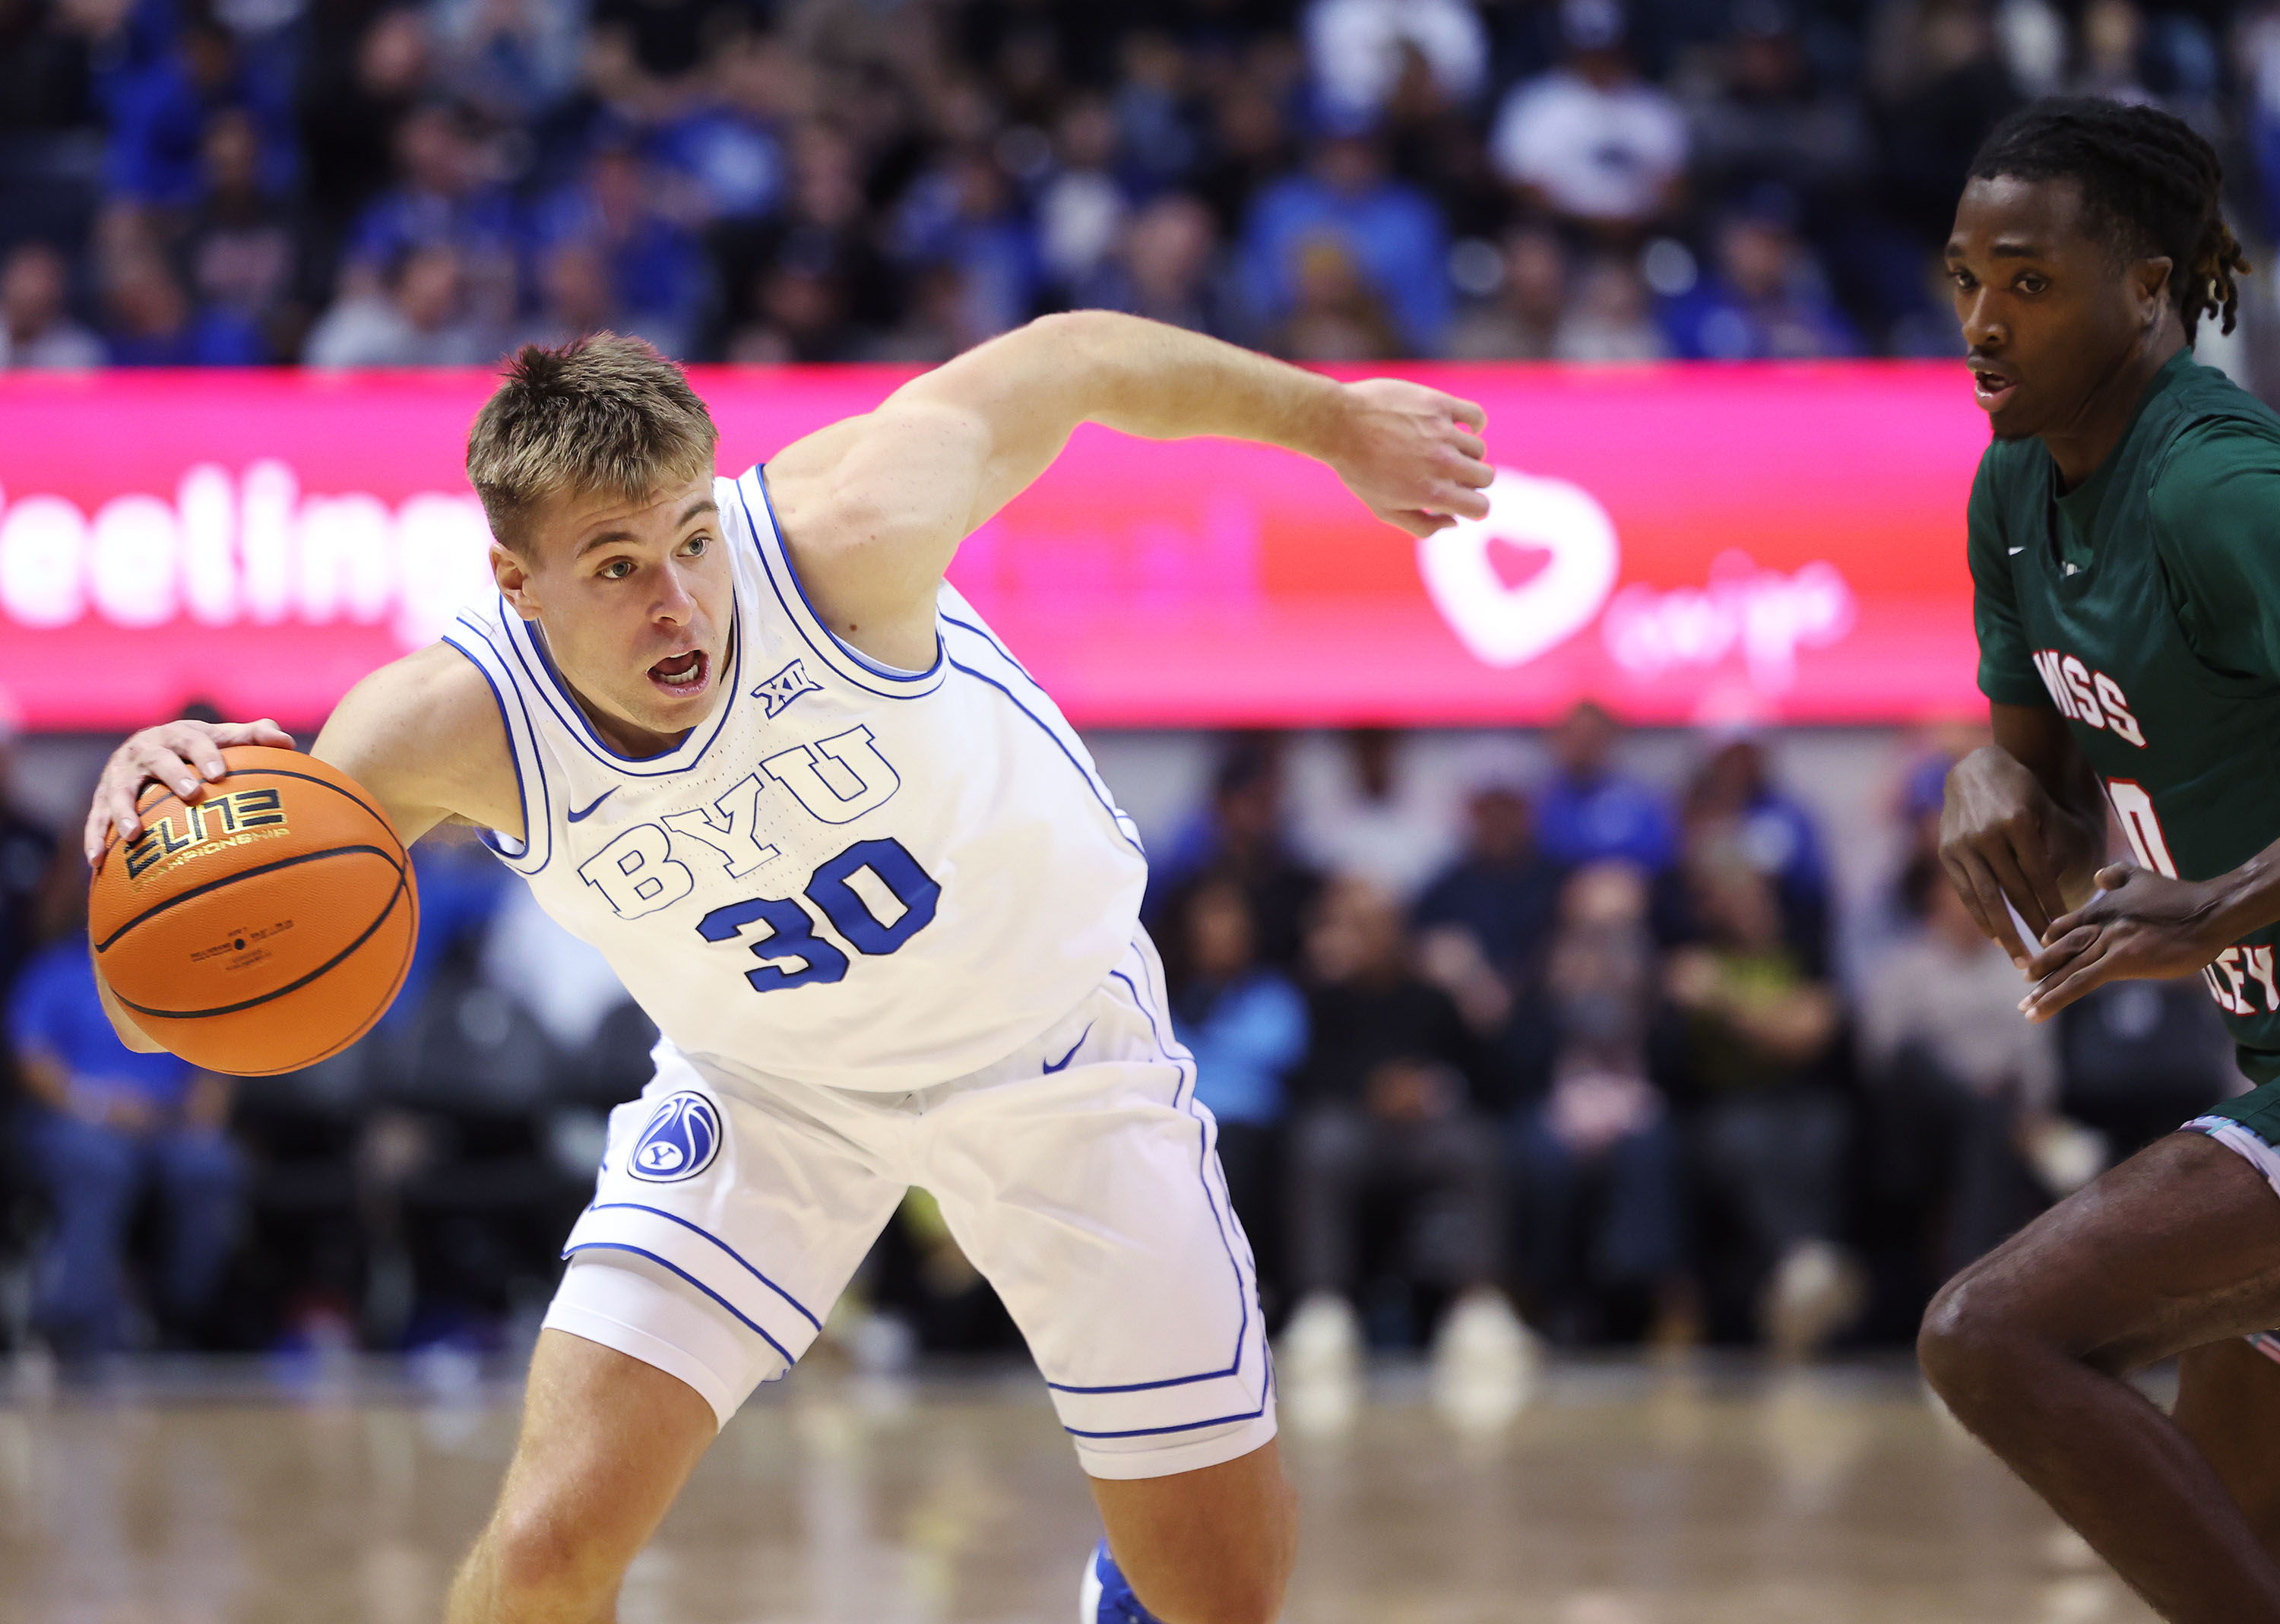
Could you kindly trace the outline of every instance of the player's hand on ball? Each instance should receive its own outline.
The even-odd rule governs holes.
[[[136,802],[144,786],[157,781],[188,800],[196,797],[204,783],[222,777],[226,770],[221,751],[227,746],[246,744],[292,749],[295,741],[271,719],[245,723],[212,723],[183,720],[142,730],[129,737],[110,758],[96,785],[84,831],[83,848],[89,865],[98,863],[112,834],[127,842],[142,833]]]
[[[1345,413],[1327,460],[1351,490],[1379,518],[1418,538],[1429,535],[1462,518],[1483,519],[1490,507],[1483,491],[1495,475],[1484,458],[1485,413],[1479,405],[1421,385],[1395,379],[1377,379],[1344,386]]]
[[[2037,1023],[2107,981],[2128,979],[2166,979],[2199,971],[2229,944],[2217,890],[2209,884],[2171,879],[2125,863],[2100,869],[2096,877],[2101,893],[2084,906],[2053,920],[2045,938],[2050,944],[2030,957],[2026,968],[2035,983],[2019,1007]]]

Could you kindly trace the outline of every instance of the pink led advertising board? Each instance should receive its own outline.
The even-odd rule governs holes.
[[[1281,452],[1221,441],[1145,443],[1088,427],[1045,477],[965,545],[951,574],[1079,726],[1539,723],[1589,695],[1637,721],[1886,722],[1976,710],[1963,507],[1987,428],[1960,370],[1942,366],[1858,364],[1752,367],[1403,367],[1404,373],[1483,402],[1497,479],[1490,518],[1418,543],[1371,520],[1327,469]],[[361,673],[435,635],[464,600],[487,589],[484,520],[461,474],[464,431],[490,385],[484,373],[150,373],[0,378],[0,685],[31,727],[120,729],[172,714],[189,697],[307,727]],[[876,368],[697,371],[722,432],[721,470],[734,473],[815,427],[872,406],[908,373]]]

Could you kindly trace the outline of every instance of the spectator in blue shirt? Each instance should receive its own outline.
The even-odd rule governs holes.
[[[1208,878],[1185,893],[1175,943],[1173,1006],[1182,1036],[1196,1059],[1195,1095],[1218,1119],[1220,1155],[1231,1201],[1260,1259],[1262,1280],[1275,1276],[1278,1251],[1272,1242],[1278,1224],[1274,1143],[1285,1113],[1285,1077],[1304,1058],[1310,1037],[1306,1001],[1286,975],[1256,960],[1256,930],[1248,897],[1232,878]]]
[[[105,350],[113,366],[232,366],[260,365],[270,358],[266,340],[256,320],[242,312],[220,305],[194,305],[170,267],[155,251],[138,248],[118,254],[107,268]]]
[[[1429,884],[1414,906],[1413,925],[1421,932],[1445,925],[1462,927],[1475,939],[1486,958],[1509,978],[1524,979],[1537,974],[1553,927],[1566,873],[1539,848],[1528,796],[1516,783],[1490,780],[1476,785],[1468,800],[1467,850]]]
[[[1576,705],[1553,732],[1551,743],[1559,770],[1540,796],[1537,839],[1548,858],[1570,868],[1612,858],[1629,862],[1652,874],[1666,870],[1676,858],[1676,838],[1672,816],[1664,797],[1649,786],[1614,771],[1608,763],[1620,727],[1609,712],[1589,699]]]
[[[205,130],[203,193],[175,242],[173,256],[183,268],[189,289],[199,303],[235,318],[265,339],[266,359],[296,353],[308,318],[301,298],[304,284],[301,222],[297,211],[264,184],[259,166],[259,134],[252,119],[241,108],[216,113]]]
[[[270,190],[281,190],[292,181],[295,168],[288,85],[278,76],[246,71],[228,28],[209,18],[193,17],[184,24],[173,47],[141,69],[119,72],[107,85],[107,99],[113,119],[109,159],[112,190],[140,204],[164,209],[188,207],[202,192],[202,153],[205,127],[213,112],[227,107],[243,107],[262,132],[262,179]]]
[[[444,247],[458,255],[475,319],[497,327],[513,315],[516,295],[517,218],[513,199],[506,188],[485,176],[476,142],[460,114],[446,105],[429,104],[412,111],[398,127],[394,145],[400,180],[373,200],[355,222],[349,248],[350,278],[344,279],[344,294],[369,294],[389,268],[400,266],[419,250]]]
[[[1858,335],[1834,303],[1813,258],[1796,235],[1794,203],[1778,188],[1764,187],[1723,222],[1718,234],[1718,267],[1715,274],[1668,303],[1661,318],[1675,353],[1684,358],[1718,360],[1805,359],[1853,355],[1860,350]]]
[[[404,983],[382,1021],[386,1027],[402,1027],[424,1002],[441,969],[452,954],[480,943],[501,907],[509,875],[479,841],[453,837],[446,831],[443,838],[423,839],[412,852],[419,890],[420,931]]]
[[[781,40],[763,35],[747,35],[724,42],[715,54],[711,94],[695,107],[659,126],[650,148],[658,160],[693,189],[697,211],[706,219],[750,220],[771,216],[784,204],[792,182],[786,136],[797,118],[812,108],[812,73],[805,62]]]
[[[1243,888],[1250,904],[1259,958],[1283,969],[1295,967],[1300,951],[1303,921],[1322,884],[1321,876],[1296,858],[1286,828],[1280,738],[1271,733],[1232,735],[1214,774],[1209,798],[1177,827],[1152,863],[1143,919],[1164,939],[1176,939],[1179,897],[1205,874],[1229,878]]]
[[[547,248],[582,243],[605,260],[612,306],[610,322],[614,330],[643,337],[669,357],[689,356],[697,308],[705,289],[705,269],[700,247],[693,233],[659,208],[659,175],[635,152],[623,145],[609,145],[593,154],[582,181],[556,195],[542,212],[537,235]]]
[[[1773,782],[1762,742],[1753,735],[1743,734],[1719,742],[1703,761],[1688,786],[1684,811],[1689,862],[1737,860],[1772,883],[1781,915],[1784,943],[1810,976],[1827,976],[1830,957],[1831,880],[1822,843],[1811,811]],[[1666,882],[1659,927],[1666,942],[1695,940],[1701,927],[1691,906],[1673,906],[1691,888]]]
[[[1517,784],[1491,778],[1476,785],[1469,799],[1467,850],[1429,884],[1413,908],[1412,925],[1420,939],[1420,964],[1426,975],[1450,994],[1478,1036],[1498,1051],[1522,1093],[1533,1093],[1543,1083],[1550,1061],[1551,1034],[1543,1006],[1543,975],[1568,871],[1546,857],[1536,839],[1529,800]]]
[[[586,42],[586,4],[563,0],[433,0],[416,13],[431,40],[439,82],[490,119],[504,123],[528,123],[544,115],[577,89]]]
[[[1255,201],[1244,228],[1244,273],[1261,319],[1271,325],[1287,318],[1298,302],[1303,259],[1308,248],[1326,239],[1343,249],[1366,285],[1388,311],[1408,354],[1433,354],[1452,312],[1445,227],[1438,212],[1425,193],[1389,175],[1381,145],[1366,134],[1339,133],[1320,143],[1311,169],[1271,185]]]
[[[37,1272],[34,1320],[62,1355],[73,1356],[119,1351],[135,1340],[124,1267],[128,1225],[145,1190],[154,1189],[164,1207],[161,1253],[150,1295],[166,1324],[192,1328],[211,1303],[234,1242],[244,1174],[241,1154],[223,1131],[230,1104],[230,1083],[166,1053],[135,1053],[120,1043],[104,1013],[85,943],[72,931],[35,955],[26,966],[9,1002],[9,1035],[30,1105],[26,1126],[27,1153],[53,1210],[53,1228]]]
[[[936,171],[914,182],[905,200],[897,234],[898,251],[913,266],[951,266],[959,273],[964,291],[966,325],[974,335],[988,336],[1008,330],[1033,316],[1045,278],[1033,224],[1021,215],[1009,179],[990,150],[977,147],[959,150]]]

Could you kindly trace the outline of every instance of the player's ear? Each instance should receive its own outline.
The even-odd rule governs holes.
[[[522,619],[534,620],[537,615],[537,606],[529,593],[529,573],[526,562],[512,550],[494,540],[489,546],[489,562],[495,581],[502,596]]]
[[[2138,302],[2141,317],[2148,327],[2159,324],[2163,306],[2168,303],[2169,281],[2174,267],[2173,261],[2168,256],[2153,256],[2138,261],[2131,271],[2132,291]]]

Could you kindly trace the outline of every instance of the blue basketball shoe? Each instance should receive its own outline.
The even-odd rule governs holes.
[[[1160,1624],[1160,1620],[1141,1605],[1113,1559],[1105,1538],[1099,1542],[1086,1566],[1080,1590],[1079,1624]]]

